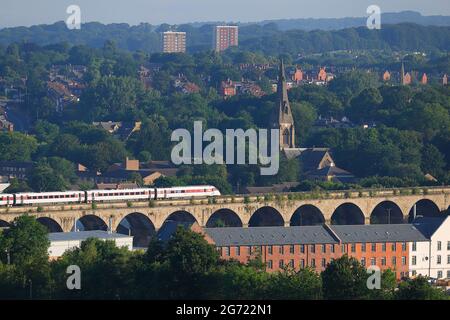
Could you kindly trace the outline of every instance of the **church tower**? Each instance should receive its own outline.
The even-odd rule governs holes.
[[[294,122],[290,105],[288,98],[285,72],[283,60],[281,60],[280,65],[279,76],[277,88],[277,103],[276,107],[275,112],[272,119],[272,128],[280,129],[280,150],[288,148],[295,148],[295,133]]]

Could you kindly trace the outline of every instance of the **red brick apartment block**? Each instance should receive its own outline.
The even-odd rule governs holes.
[[[229,47],[238,46],[238,26],[216,26],[214,30],[213,39],[213,47],[216,52],[220,52],[225,50],[229,48]]]
[[[346,254],[355,258],[367,267],[374,265],[378,266],[381,270],[390,269],[395,272],[398,279],[408,274],[409,262],[409,242],[428,241],[424,235],[412,225],[408,224],[400,225],[371,225],[331,226],[326,225],[314,226],[271,227],[235,228],[204,228],[205,232],[213,240],[223,259],[233,259],[245,263],[256,256],[260,256],[268,272],[278,271],[288,266],[297,270],[301,268],[310,267],[321,273],[331,261]]]

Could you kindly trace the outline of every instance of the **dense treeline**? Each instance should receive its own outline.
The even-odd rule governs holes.
[[[292,55],[340,50],[374,49],[412,51],[448,51],[450,42],[449,27],[427,26],[422,26],[410,23],[390,25],[383,25],[382,30],[370,30],[365,27],[351,28],[333,31],[314,30],[310,31],[296,30],[280,31],[275,23],[269,23],[264,25],[250,25],[240,27],[240,45],[242,49],[273,55],[287,53]],[[51,25],[42,25],[30,27],[7,28],[0,30],[0,44],[7,45],[14,42],[31,42],[43,45],[65,42],[72,44],[100,48],[106,40],[114,40],[120,48],[132,51],[156,52],[160,51],[161,45],[159,32],[170,29],[169,25],[164,24],[157,27],[145,23],[135,26],[131,26],[125,23],[104,25],[94,22],[83,24],[81,30],[69,30],[62,21]],[[187,44],[189,52],[197,52],[211,49],[211,42],[214,26],[207,24],[197,27],[189,24],[179,25],[177,30],[187,32]]]
[[[213,245],[207,243],[203,236],[180,227],[171,239],[165,244],[153,240],[145,253],[129,251],[125,248],[117,248],[112,241],[89,239],[83,242],[81,247],[67,252],[58,260],[49,262],[47,253],[49,244],[45,227],[29,216],[23,216],[16,219],[11,228],[0,233],[0,299],[222,299],[292,299],[296,300],[325,299],[379,299],[430,300],[449,299],[443,290],[433,287],[422,277],[397,283],[393,271],[387,270],[381,274],[381,289],[369,290],[367,284],[368,274],[364,268],[357,260],[345,256],[330,263],[321,275],[308,268],[295,271],[287,269],[281,272],[271,274],[264,271],[264,266],[257,256],[246,265],[233,261],[222,261]],[[68,290],[67,285],[68,280],[67,266],[79,266],[81,273],[81,290]],[[73,277],[69,282],[74,285]]]
[[[73,166],[79,162],[93,171],[104,172],[113,163],[122,161],[127,155],[141,160],[169,160],[173,144],[170,140],[171,131],[180,128],[192,129],[194,120],[202,120],[204,128],[232,129],[267,128],[277,99],[270,86],[277,76],[277,67],[264,70],[242,70],[237,65],[243,63],[278,63],[275,57],[242,50],[230,50],[220,55],[207,51],[190,54],[146,54],[142,52],[128,52],[120,50],[114,41],[106,41],[101,48],[72,46],[62,43],[42,47],[31,44],[13,44],[0,49],[0,73],[7,82],[28,93],[21,109],[21,117],[30,119],[29,135],[21,133],[0,133],[0,160],[36,161],[39,167],[27,181],[14,181],[8,192],[32,189],[38,191],[62,190],[77,183]],[[450,183],[450,102],[449,89],[435,82],[427,85],[398,86],[394,81],[380,84],[378,72],[362,70],[352,70],[341,73],[326,86],[304,85],[290,90],[289,95],[295,119],[297,145],[304,147],[320,146],[332,148],[337,165],[363,178],[358,186],[410,186],[436,183],[423,180],[425,174],[430,174],[438,180],[437,184]],[[156,183],[161,186],[200,183],[216,184],[223,193],[240,192],[244,186],[265,185],[303,179],[305,173],[298,162],[282,158],[278,176],[260,176],[258,166],[185,166],[176,177],[164,178]],[[86,87],[78,101],[68,105],[63,112],[57,112],[47,93],[48,74],[51,65],[82,64],[88,68],[82,79]],[[228,79],[239,81],[243,78],[256,82],[267,94],[260,98],[247,95],[239,95],[225,100],[217,93],[221,82]],[[92,121],[142,121],[141,129],[123,141],[92,125]],[[449,57],[427,58],[421,55],[410,54],[405,58],[409,63],[433,68],[448,61]],[[350,128],[324,128],[315,125],[319,116],[340,119],[345,116],[354,123]],[[173,80],[181,74],[200,88],[198,93],[184,94],[176,90]],[[147,89],[138,77],[138,68],[152,64],[160,66],[152,74],[151,88]],[[356,185],[305,183],[298,188],[348,188]],[[400,70],[400,62],[392,55],[388,60]],[[287,59],[287,65],[304,62]],[[141,181],[138,176],[133,176],[132,181]],[[369,124],[371,128],[363,129],[362,124]]]

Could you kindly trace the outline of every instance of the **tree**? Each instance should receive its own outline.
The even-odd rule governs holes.
[[[363,299],[367,298],[368,290],[366,285],[367,277],[368,277],[365,268],[354,258],[349,258],[346,254],[328,264],[327,268],[322,272],[323,292],[324,299],[335,300],[346,300]]]
[[[320,275],[313,270],[307,268],[305,269],[301,269],[296,272],[292,270],[286,270],[270,276],[267,289],[266,296],[268,299],[281,300],[316,300],[321,298],[322,284]]]
[[[0,252],[1,262],[6,263],[9,254],[10,261],[13,266],[9,271],[11,271],[10,276],[13,281],[14,292],[10,292],[10,297],[22,298],[29,298],[32,285],[31,295],[35,298],[45,298],[49,296],[50,272],[48,260],[48,255],[49,241],[47,237],[47,229],[33,217],[27,216],[20,216],[14,220],[10,228],[0,234]]]
[[[69,251],[63,254],[63,256],[52,264],[52,273],[57,285],[56,290],[58,297],[68,299],[125,299],[133,296],[135,285],[133,281],[132,259],[133,255],[127,248],[118,248],[113,241],[107,241],[91,238],[82,242],[81,247]],[[78,265],[82,271],[81,284],[82,290],[68,290],[66,286],[67,275],[66,270],[69,265]]]
[[[418,276],[417,278],[408,280],[400,283],[398,290],[395,295],[397,299],[402,300],[448,300],[449,298],[447,294],[442,289],[433,287],[428,281],[426,277]]]
[[[36,151],[37,147],[37,142],[35,138],[18,132],[0,132],[0,161],[30,161],[32,154]]]

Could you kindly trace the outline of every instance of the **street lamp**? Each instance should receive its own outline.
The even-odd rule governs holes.
[[[388,214],[388,224],[390,224],[391,216],[391,208],[387,208],[389,209],[386,209]]]

